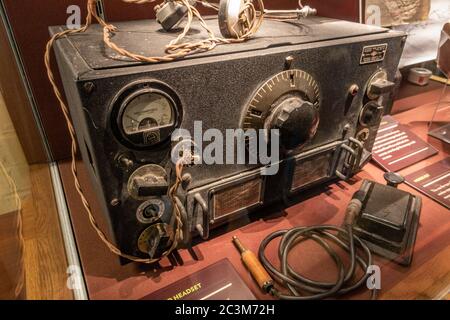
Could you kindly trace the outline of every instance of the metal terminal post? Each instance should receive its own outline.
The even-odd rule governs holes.
[[[240,253],[242,254],[246,251],[248,250],[243,246],[243,245],[239,239],[238,240],[237,236],[233,236],[232,239],[233,244],[234,244]]]
[[[222,35],[227,38],[238,38],[243,34],[245,29],[243,24],[241,22],[241,17],[245,12],[245,0],[220,0],[218,17],[220,30]],[[309,16],[317,15],[317,10],[308,6],[302,6],[300,1],[300,8],[292,10],[273,10],[265,9],[263,13],[265,18],[272,19],[291,20],[295,20],[308,17]]]
[[[317,15],[317,10],[308,6],[304,6],[304,7],[300,9],[290,10],[273,10],[265,9],[264,12],[265,15],[270,18],[271,15],[276,16],[280,16],[287,15],[289,16],[296,15],[298,19],[303,18],[305,18],[309,16],[313,16]]]

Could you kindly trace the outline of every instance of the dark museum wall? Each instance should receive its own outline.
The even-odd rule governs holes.
[[[69,138],[62,115],[59,110],[47,79],[43,59],[45,45],[48,39],[48,26],[65,24],[68,16],[66,9],[71,5],[79,5],[82,9],[82,16],[85,15],[85,0],[3,0],[3,5],[11,27],[12,33],[16,42],[26,75],[36,103],[49,144],[53,158],[58,160],[70,157],[70,147]],[[359,21],[359,0],[304,0],[302,4],[308,4],[317,8],[321,16],[337,18],[355,21]],[[143,5],[127,4],[119,0],[108,0],[104,2],[106,20],[113,21],[150,18],[154,17],[153,5],[149,4]],[[297,0],[265,0],[266,6],[271,9],[292,8],[297,7]],[[7,105],[11,104],[6,101]]]

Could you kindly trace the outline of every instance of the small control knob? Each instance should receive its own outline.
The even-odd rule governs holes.
[[[140,236],[138,240],[138,247],[140,251],[147,254],[152,259],[160,258],[170,247],[173,243],[174,239],[174,233],[172,228],[168,225],[163,223],[159,223],[151,226],[144,230]]]
[[[381,95],[389,93],[394,89],[395,85],[395,83],[388,80],[387,72],[385,70],[381,70],[377,72],[376,72],[369,81],[367,91],[367,95],[369,99],[373,100],[378,99]]]
[[[167,212],[171,212],[172,208],[170,200],[166,195],[161,197],[153,197],[141,204],[138,208],[136,214],[138,221],[145,224],[149,224],[154,223],[161,219],[163,215]]]
[[[390,186],[396,188],[405,181],[404,177],[397,173],[392,172],[388,172],[384,174],[384,178],[386,181],[388,186]]]
[[[303,145],[309,141],[316,134],[319,122],[319,113],[316,107],[311,103],[302,99],[301,97],[296,96],[285,99],[275,107],[271,117],[267,119],[266,127],[273,129],[278,129],[280,133],[280,142],[286,149],[290,150]]]
[[[148,253],[150,258],[152,259],[160,257],[164,252],[171,244],[171,235],[167,231],[164,225],[160,224],[152,228],[149,234],[148,243]]]
[[[168,183],[165,177],[161,176],[154,175],[147,175],[140,177],[135,177],[132,182],[132,187],[136,195],[141,198],[158,195],[158,196],[166,194],[168,189]]]
[[[148,219],[154,219],[159,217],[161,212],[161,207],[154,203],[150,203],[143,211],[143,216]]]
[[[130,176],[128,183],[128,190],[131,196],[137,199],[143,199],[154,196],[161,196],[167,193],[169,185],[167,175],[165,169],[157,165],[146,165],[139,168]]]
[[[375,96],[379,96],[391,92],[395,86],[395,83],[387,80],[385,79],[381,79],[371,84],[370,91],[370,95]]]
[[[129,155],[124,154],[120,154],[120,155],[116,157],[117,162],[119,167],[126,171],[133,167],[134,166],[134,162]]]
[[[378,125],[382,118],[384,109],[377,103],[373,101],[371,101],[365,105],[361,111],[360,118],[360,124],[363,126],[368,127],[372,127]]]

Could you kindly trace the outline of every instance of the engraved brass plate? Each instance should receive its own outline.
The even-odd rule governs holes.
[[[214,219],[219,219],[224,217],[252,207],[261,203],[263,186],[262,179],[258,177],[251,180],[213,192],[212,197],[212,203],[214,211]]]
[[[292,181],[291,192],[295,191],[304,187],[310,184],[330,176],[330,167],[332,159],[333,152],[328,152],[323,154],[303,160],[299,160],[296,164],[294,172]]]

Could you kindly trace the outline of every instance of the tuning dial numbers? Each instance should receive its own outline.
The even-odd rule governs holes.
[[[320,93],[318,84],[312,76],[303,70],[293,69],[278,73],[262,85],[255,93],[245,111],[241,126],[244,130],[253,129],[279,129],[281,136],[281,143],[288,149],[292,149],[303,144],[313,137],[317,131],[319,120]]]

